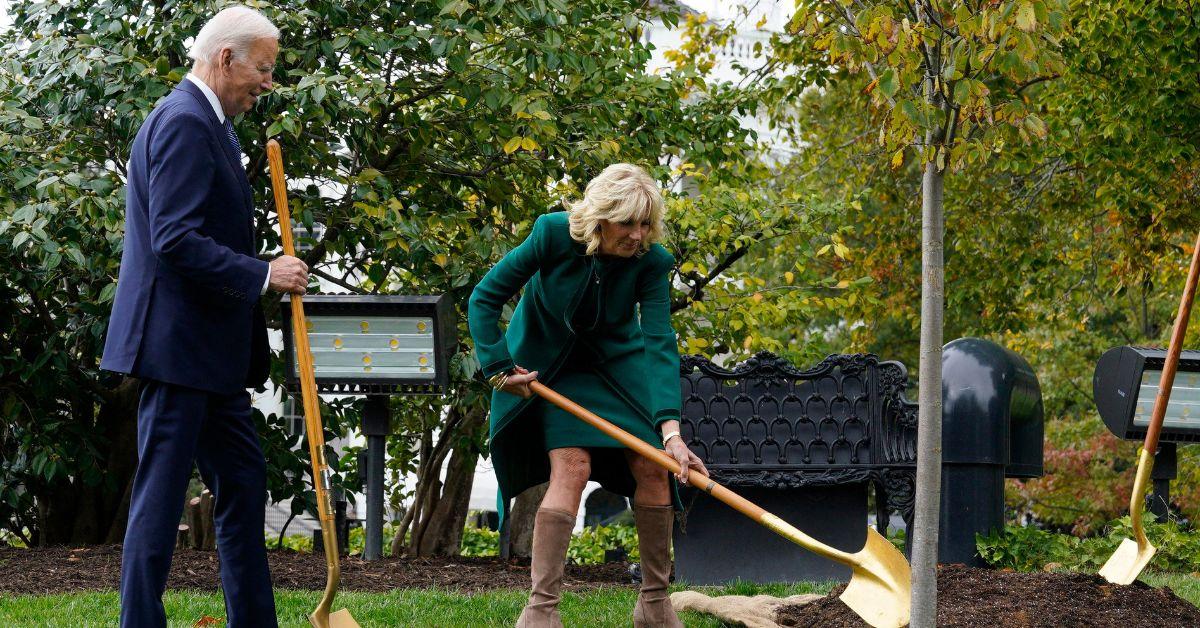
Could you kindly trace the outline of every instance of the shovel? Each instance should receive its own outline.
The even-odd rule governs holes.
[[[691,472],[705,479],[702,483],[692,482],[695,486],[776,533],[810,551],[852,568],[852,579],[839,599],[874,628],[899,628],[908,624],[910,613],[910,568],[904,556],[885,538],[868,526],[866,543],[863,549],[855,553],[844,552],[818,541],[725,487],[699,473]],[[629,448],[673,473],[680,472],[680,466],[673,457],[633,436],[606,420],[589,411],[537,381],[531,381],[529,386],[534,393],[596,428]]]
[[[1200,275],[1200,236],[1198,234],[1185,288],[1174,325],[1151,418],[1140,454],[1130,504],[1130,513],[1135,539],[1125,539],[1098,573],[1112,584],[1130,585],[1149,563],[1157,550],[1147,539],[1142,520],[1145,494],[1153,466],[1161,428],[1167,408],[1197,286],[1197,280]]]
[[[292,295],[290,299],[296,354],[298,359],[307,434],[327,569],[326,586],[319,605],[309,616],[310,623],[316,628],[360,628],[347,609],[341,609],[331,614],[330,610],[340,579],[338,546],[334,524],[334,513],[330,488],[330,469],[325,458],[323,428],[319,407],[305,314],[300,295]],[[278,216],[284,251],[287,255],[295,256],[280,144],[273,139],[266,144],[276,211]]]

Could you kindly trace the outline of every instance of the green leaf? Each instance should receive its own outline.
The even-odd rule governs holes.
[[[966,104],[970,94],[970,79],[960,79],[954,83],[953,90],[952,89],[954,104],[962,105]]]
[[[453,0],[445,5],[439,12],[438,16],[440,16],[452,13],[459,17],[470,8],[468,3],[463,0]]]
[[[899,91],[899,82],[897,76],[896,70],[892,68],[888,68],[880,73],[878,87],[886,97],[891,98]]]

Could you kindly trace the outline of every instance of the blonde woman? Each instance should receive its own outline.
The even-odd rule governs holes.
[[[657,184],[643,169],[629,164],[612,164],[587,184],[583,198],[564,211],[539,216],[529,237],[500,261],[474,289],[469,305],[469,327],[483,371],[494,387],[490,417],[490,450],[500,489],[498,504],[503,519],[509,498],[548,480],[550,485],[535,517],[531,596],[516,625],[522,627],[562,626],[558,608],[565,556],[584,488],[590,478],[616,493],[632,497],[644,579],[633,617],[636,627],[682,627],[667,596],[673,511],[678,502],[668,472],[625,449],[616,441],[530,393],[529,384],[535,378],[647,442],[668,451],[684,468],[677,480],[686,484],[689,470],[708,472],[679,436],[680,386],[676,337],[670,321],[669,274],[675,260],[657,241],[663,234],[663,200]],[[522,295],[505,332],[499,328],[500,311],[520,291]]]

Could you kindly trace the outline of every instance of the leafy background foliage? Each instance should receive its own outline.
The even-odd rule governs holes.
[[[1047,410],[1046,478],[1009,485],[1010,512],[1046,527],[1082,534],[1099,532],[1126,509],[1136,447],[1107,435],[1091,403],[1091,370],[1102,351],[1121,344],[1165,344],[1200,216],[1197,149],[1200,35],[1192,2],[946,2],[935,31],[914,30],[899,2],[800,2],[790,26],[757,51],[763,66],[735,85],[714,79],[715,53],[737,26],[628,0],[418,1],[405,3],[293,1],[259,5],[284,31],[276,89],[237,123],[261,211],[257,228],[264,257],[279,249],[262,148],[269,136],[283,142],[294,217],[329,229],[305,256],[326,283],[352,292],[449,294],[461,306],[484,271],[523,238],[538,214],[557,208],[607,163],[642,163],[671,191],[669,247],[677,257],[673,303],[681,350],[737,359],[764,348],[805,364],[830,352],[871,351],[917,369],[920,264],[919,173],[925,159],[946,164],[946,337],[987,336],[1023,355],[1039,374]],[[120,260],[127,147],[153,104],[188,70],[184,45],[218,3],[189,1],[11,2],[13,26],[0,36],[0,450],[0,528],[28,543],[117,541],[123,531],[126,493],[134,465],[136,383],[96,369]],[[483,451],[486,398],[462,319],[451,393],[442,399],[393,399],[389,499],[407,510],[397,551],[459,552],[471,476]],[[280,416],[256,416],[271,469],[270,498],[311,503],[306,466]],[[950,119],[912,88],[922,66],[913,46],[936,37],[951,62],[937,89],[960,121],[945,151],[913,141],[919,128],[945,128]],[[688,35],[663,72],[646,71],[651,52],[639,35],[645,20],[677,25]],[[1174,496],[1179,516],[1194,520],[1200,511],[1195,452],[1183,446]],[[764,139],[742,129],[737,116],[758,114],[803,150],[779,162],[764,157]],[[348,399],[325,409],[329,437],[356,423],[359,409]],[[331,460],[347,483],[357,483],[352,452]]]
[[[689,72],[648,73],[649,50],[637,36],[643,20],[678,21],[676,13],[620,1],[496,1],[477,4],[444,1],[256,4],[284,31],[276,88],[237,123],[257,199],[270,199],[262,146],[272,136],[283,142],[293,215],[306,224],[323,223],[329,230],[304,257],[324,281],[351,292],[449,294],[459,306],[461,343],[453,364],[453,392],[444,399],[394,399],[395,435],[390,441],[393,504],[408,506],[403,522],[413,551],[457,551],[474,464],[483,451],[484,393],[462,318],[470,291],[486,269],[523,238],[536,215],[555,209],[609,162],[643,163],[667,186],[700,171],[703,189],[723,190],[698,202],[722,204],[718,211],[681,199],[672,202],[672,215],[682,221],[671,246],[680,254],[680,318],[688,348],[729,347],[738,354],[781,344],[759,330],[767,323],[782,325],[799,310],[785,294],[742,311],[734,307],[758,281],[748,269],[732,267],[751,248],[785,234],[820,241],[823,227],[797,213],[807,199],[793,195],[781,204],[763,181],[754,140],[735,119],[736,96],[709,97]],[[0,226],[5,353],[1,356],[0,525],[28,543],[119,541],[134,457],[136,383],[96,369],[120,260],[125,166],[131,138],[151,108],[188,71],[184,45],[218,4],[186,1],[158,3],[117,1],[12,4],[13,27],[2,36],[0,131]],[[281,416],[257,416],[270,466],[270,497],[312,503],[298,437],[288,433]],[[357,408],[344,400],[324,409],[329,438],[357,421]],[[277,221],[268,203],[256,224],[264,257],[278,250]],[[712,327],[697,303],[741,322],[718,339],[699,331]],[[353,484],[353,452],[330,462]],[[281,382],[284,366],[277,361],[273,379]],[[416,487],[400,481],[415,472]]]

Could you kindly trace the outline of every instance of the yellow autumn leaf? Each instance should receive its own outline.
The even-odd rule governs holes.
[[[752,299],[756,302],[761,302],[763,298],[763,296],[761,292],[756,292],[752,297]]]
[[[1028,32],[1034,31],[1037,25],[1035,10],[1032,4],[1026,3],[1021,6],[1017,11],[1016,22],[1019,29]]]
[[[448,262],[448,256],[445,254],[438,254],[434,256],[433,261],[438,265],[442,267],[446,266]]]
[[[530,151],[534,151],[539,149],[540,147],[536,141],[528,137],[526,137],[521,140],[520,146],[524,149]]]
[[[522,140],[521,136],[514,136],[507,141],[503,149],[506,154],[510,154],[514,152],[520,148]]]
[[[904,153],[903,149],[899,149],[892,157],[891,162],[891,168],[894,170],[899,168],[903,163],[904,157]]]
[[[788,271],[784,273],[784,277],[787,284],[792,284],[794,280],[794,272]]]
[[[848,287],[850,285],[850,281],[848,280],[843,279],[838,283],[836,287],[840,289],[844,289]]]

